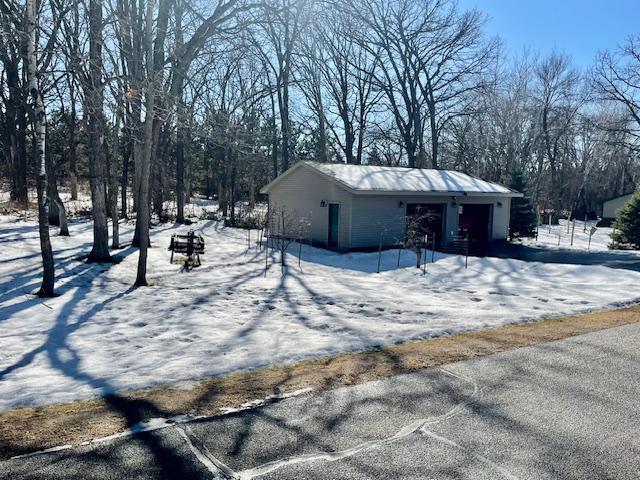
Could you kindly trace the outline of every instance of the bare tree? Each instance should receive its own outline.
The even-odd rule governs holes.
[[[549,166],[551,187],[550,192],[552,196],[551,203],[557,217],[562,209],[562,191],[565,187],[564,169],[561,163],[565,158],[562,146],[566,145],[567,135],[575,119],[582,102],[580,87],[581,78],[578,72],[571,66],[569,58],[563,55],[555,53],[542,60],[536,68],[536,74],[539,84],[538,98],[544,149]]]
[[[412,214],[405,217],[405,236],[403,246],[414,252],[416,256],[416,267],[421,268],[422,253],[429,239],[426,237],[434,235],[429,229],[428,224],[434,218],[436,214],[427,208],[419,208]],[[435,241],[432,236],[431,241]]]
[[[104,94],[103,73],[103,9],[102,0],[89,0],[89,70],[82,75],[83,83],[85,107],[88,119],[89,151],[89,174],[92,202],[93,232],[93,245],[87,261],[96,262],[107,262],[111,261],[108,244],[109,238],[107,219],[106,167],[105,144]]]
[[[280,261],[282,269],[286,267],[286,256],[287,250],[293,242],[302,242],[306,240],[309,234],[309,229],[310,225],[308,219],[303,217],[294,209],[290,209],[284,206],[270,205],[266,221],[269,239],[272,245],[280,253]]]
[[[378,65],[377,55],[371,55],[355,41],[352,34],[353,26],[340,11],[318,16],[312,32],[316,42],[306,48],[306,56],[313,59],[309,64],[309,68],[320,77],[323,88],[327,90],[330,101],[322,110],[323,117],[334,115],[340,120],[336,122],[330,120],[326,122],[347,163],[361,164],[363,159],[369,116],[375,107],[381,95],[379,90],[374,91],[373,75]]]
[[[54,295],[54,284],[55,280],[53,256],[49,233],[49,220],[48,215],[49,203],[46,191],[47,187],[47,173],[45,153],[46,143],[46,113],[39,83],[39,73],[37,63],[37,37],[38,21],[36,5],[36,0],[27,0],[26,6],[25,25],[28,90],[33,106],[33,115],[35,150],[37,165],[38,218],[40,242],[43,265],[43,280],[38,295],[44,297],[50,297]]]
[[[261,21],[257,22],[261,28],[261,35],[253,41],[265,62],[274,73],[280,123],[282,164],[282,170],[289,169],[291,148],[290,141],[290,88],[294,50],[299,42],[301,33],[308,21],[307,14],[308,0],[270,0],[266,6]]]
[[[145,112],[144,131],[140,153],[136,157],[136,168],[138,208],[136,220],[136,229],[139,235],[139,256],[135,286],[146,286],[147,257],[149,244],[149,227],[150,219],[149,190],[151,167],[151,158],[153,146],[153,124],[155,112],[155,92],[156,86],[155,77],[154,56],[153,33],[152,34],[154,4],[154,0],[146,0],[146,19],[144,44],[146,55],[146,72],[147,80],[145,92]]]
[[[472,106],[473,93],[485,87],[486,82],[485,71],[494,60],[498,45],[495,41],[484,42],[482,31],[483,17],[477,11],[459,12],[456,2],[449,0],[431,0],[420,2],[403,0],[396,2],[350,2],[350,14],[359,20],[364,27],[357,31],[356,38],[360,45],[380,62],[372,78],[376,86],[385,93],[388,108],[393,117],[404,144],[408,164],[412,167],[425,167],[427,162],[425,119],[429,125],[429,137],[431,144],[431,166],[438,169],[440,138],[443,130],[450,119],[467,113]]]
[[[625,43],[614,51],[604,51],[598,55],[592,77],[592,85],[598,95],[603,99],[613,101],[623,106],[632,121],[633,125],[627,128],[628,133],[633,137],[635,143],[640,137],[640,35],[635,35],[628,38]]]
[[[0,60],[3,66],[2,93],[2,102],[4,106],[4,119],[2,131],[2,142],[6,147],[11,176],[10,199],[26,205],[28,201],[27,182],[27,114],[26,107],[28,95],[23,74],[24,70],[22,62],[28,38],[22,33],[26,28],[24,24],[26,16],[20,15],[25,9],[14,1],[2,1],[0,5]],[[6,94],[4,82],[6,82]]]

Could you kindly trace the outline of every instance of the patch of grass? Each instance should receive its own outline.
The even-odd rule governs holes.
[[[44,407],[20,409],[0,414],[0,459],[65,444],[76,444],[95,438],[115,434],[138,422],[161,416],[167,417],[181,414],[218,416],[224,407],[238,407],[247,401],[309,387],[317,391],[365,382],[463,360],[633,323],[640,322],[640,304],[632,307],[595,313],[544,320],[532,323],[513,325],[386,347],[371,351],[365,351],[307,361],[288,366],[270,367],[194,382],[190,388],[164,387],[125,393],[100,399],[84,400]]]

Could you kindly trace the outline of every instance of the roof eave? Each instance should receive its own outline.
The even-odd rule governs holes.
[[[439,196],[472,197],[523,197],[524,195],[519,192],[476,192],[454,191],[400,191],[378,190],[360,190],[352,189],[353,194],[358,195],[373,195],[396,196]]]

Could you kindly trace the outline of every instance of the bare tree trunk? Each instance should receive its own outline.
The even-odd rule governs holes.
[[[36,293],[42,297],[49,297],[54,296],[54,284],[55,280],[53,255],[50,241],[48,216],[49,202],[46,194],[47,182],[47,175],[45,151],[46,145],[46,117],[43,100],[39,87],[37,66],[36,39],[37,22],[36,17],[36,0],[27,0],[26,9],[27,45],[27,64],[28,90],[34,106],[34,118],[35,146],[37,165],[38,220],[41,251],[43,263],[43,280],[40,290]]]
[[[26,124],[23,93],[23,89],[20,83],[19,66],[17,61],[6,61],[4,65],[7,85],[9,96],[5,104],[6,132],[9,157],[9,162],[11,169],[11,183],[10,200],[26,205],[28,201],[25,138],[26,140]]]
[[[228,205],[226,187],[226,182],[219,175],[218,182],[218,200],[219,210],[222,210],[224,218],[228,213]]]
[[[131,154],[131,139],[127,138],[122,143],[121,152],[122,150],[122,173],[120,190],[121,200],[121,217],[125,219],[128,218],[127,206],[128,202],[127,195],[129,179],[129,173]]]
[[[436,106],[435,102],[432,98],[427,104],[429,115],[429,120],[431,135],[431,168],[438,169],[439,167],[439,132],[437,127]],[[425,164],[420,167],[424,168]],[[423,149],[420,150],[424,151]]]
[[[139,236],[139,256],[135,286],[147,286],[146,276],[149,241],[150,210],[149,205],[149,189],[151,166],[151,154],[153,146],[153,122],[155,114],[155,81],[154,60],[153,39],[152,34],[153,22],[154,0],[146,0],[146,33],[145,44],[147,56],[147,81],[145,99],[145,117],[143,141],[139,170],[139,180],[136,186],[138,190],[138,208],[136,224]]]
[[[113,129],[112,148],[107,148],[109,189],[108,188],[109,204],[109,210],[112,223],[112,249],[119,249],[119,223],[118,200],[118,181],[116,173],[117,171],[117,155],[119,134],[122,115],[122,105],[120,101],[117,107],[115,123]]]
[[[271,102],[271,109],[272,117],[271,121],[272,135],[272,146],[271,155],[272,157],[273,175],[274,180],[278,175],[278,138],[276,121],[276,117],[275,102],[273,92],[270,96]]]
[[[289,129],[290,125],[289,118],[289,79],[288,72],[284,72],[283,75],[281,89],[282,87],[282,92],[280,100],[281,129],[282,139],[282,170],[285,171],[289,169],[289,139],[290,133]]]
[[[154,150],[152,155],[153,161],[151,167],[151,185],[150,190],[152,210],[160,219],[162,216],[165,191],[164,187],[165,183],[164,177],[166,176],[165,159],[169,133],[166,131],[170,128],[165,122],[164,126],[157,116],[154,120],[152,144]]]
[[[211,197],[211,161],[207,154],[206,150],[204,153],[204,161],[205,183],[205,197],[210,200]]]
[[[51,156],[50,148],[46,147],[45,150],[45,158],[47,173],[47,195],[49,199],[49,221],[50,225],[56,225],[60,227],[59,236],[69,236],[68,224],[66,210],[59,196],[56,179],[55,170],[55,165]],[[45,142],[48,147],[49,143],[46,138]],[[47,135],[45,131],[45,137]]]
[[[251,174],[249,178],[249,207],[251,211],[255,208],[256,198],[256,185],[255,178],[253,174]]]
[[[73,79],[69,83],[69,88],[71,100],[71,109],[67,123],[69,131],[69,168],[70,180],[71,200],[77,200],[78,196],[77,171],[76,136],[76,121],[75,92],[75,88],[73,84]]]
[[[102,0],[90,0],[89,8],[90,18],[90,52],[89,81],[85,93],[85,100],[87,104],[89,139],[89,170],[92,201],[93,233],[93,246],[87,260],[91,262],[111,262],[108,243],[109,237],[107,214],[106,181],[105,172],[106,161],[104,147],[104,131],[105,127],[103,107],[104,97],[102,79],[103,68],[102,53],[102,30],[103,26],[102,9]]]
[[[184,119],[182,114],[178,113],[178,121],[176,143],[176,185],[177,207],[177,214],[176,223],[184,223],[184,214],[185,194],[184,175],[185,171],[184,164],[184,127],[180,124]],[[184,110],[183,109],[181,97],[179,100],[178,111]]]

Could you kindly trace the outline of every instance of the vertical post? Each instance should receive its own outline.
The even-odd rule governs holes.
[[[382,233],[380,233],[379,240],[379,252],[377,264],[377,272],[379,275],[380,271],[381,258],[382,246]]]
[[[583,229],[583,233],[586,233],[588,217],[588,215],[589,214],[585,213]]]
[[[267,235],[267,239],[265,247],[265,276],[266,276],[268,268],[268,262],[269,246],[268,244],[269,238]]]
[[[299,245],[298,258],[298,267],[301,268],[301,260],[302,244],[301,237],[299,237],[298,240]]]
[[[548,218],[548,223],[549,233],[551,233],[551,229],[552,215],[553,214],[549,213]]]
[[[567,229],[566,233],[569,234],[570,230],[571,218],[571,214],[567,219]]]
[[[590,232],[588,242],[588,251],[590,251],[590,247],[592,235]]]
[[[561,238],[561,231],[559,231],[558,234],[558,244],[557,242],[558,247],[560,246]]]
[[[284,268],[286,261],[286,246],[287,246],[284,239],[285,229],[285,211],[283,206],[282,211],[282,229],[280,237],[280,243],[281,241],[279,248],[281,251],[281,264],[283,268]]]
[[[432,236],[432,244],[431,259],[431,263],[434,263],[435,249],[436,238],[436,234],[434,233]]]
[[[423,268],[423,275],[426,275],[426,270],[427,254],[427,250],[428,236],[429,235],[425,234],[424,243],[424,249]]]
[[[469,240],[468,233],[467,236],[465,238],[465,269],[469,268],[468,267],[468,262],[469,244]]]
[[[573,246],[574,238],[575,229],[575,225],[576,221],[574,217],[572,224],[571,234],[571,238],[570,245]]]
[[[402,252],[402,245],[400,245],[400,247],[398,249],[397,266],[398,269],[400,265],[401,254]]]

